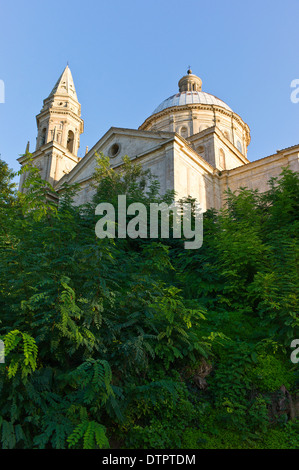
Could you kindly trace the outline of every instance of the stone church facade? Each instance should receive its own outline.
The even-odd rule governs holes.
[[[202,80],[190,71],[179,81],[179,91],[161,103],[155,110],[141,125],[138,130],[112,127],[100,139],[81,159],[77,155],[84,126],[81,116],[81,106],[78,100],[70,68],[67,66],[48,97],[44,100],[42,109],[36,118],[38,131],[35,151],[33,153],[33,163],[40,169],[42,177],[51,183],[59,195],[64,182],[81,184],[76,201],[77,205],[91,199],[94,190],[91,184],[96,163],[95,155],[101,152],[110,157],[112,167],[117,168],[122,165],[122,158],[125,154],[151,171],[159,180],[161,194],[170,189],[176,191],[177,198],[191,196],[197,199],[203,210],[222,207],[224,203],[224,193],[227,188],[234,190],[244,186],[266,192],[268,179],[279,175],[282,167],[289,166],[292,171],[299,171],[299,145],[287,148],[267,157],[251,162],[247,158],[247,149],[250,142],[250,128],[226,103],[212,95],[202,91]],[[20,182],[20,191],[26,175],[22,175]],[[21,165],[26,162],[23,156],[18,159]]]

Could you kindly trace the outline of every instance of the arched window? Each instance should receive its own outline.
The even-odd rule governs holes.
[[[224,149],[220,149],[219,154],[219,165],[223,171],[224,170],[226,169],[225,157],[225,154],[223,150]]]
[[[242,145],[240,141],[238,139],[237,144],[237,148],[242,154]]]
[[[47,131],[45,127],[42,131],[40,139],[40,146],[44,145],[46,142],[46,131]]]
[[[74,147],[74,133],[70,130],[68,133],[67,144],[67,148],[69,151],[69,152],[73,153]]]
[[[185,127],[181,127],[180,131],[180,135],[184,138],[187,138],[188,136],[188,131],[187,127],[183,126]]]

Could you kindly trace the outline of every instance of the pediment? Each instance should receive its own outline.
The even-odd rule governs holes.
[[[96,154],[100,154],[101,152],[105,155],[109,156],[112,166],[115,167],[121,164],[123,156],[127,155],[133,159],[164,144],[168,141],[175,139],[175,133],[170,132],[148,131],[130,129],[118,128],[112,127],[90,150],[79,162],[68,175],[66,175],[56,184],[56,190],[65,182],[72,183],[85,181],[91,178],[96,166]]]

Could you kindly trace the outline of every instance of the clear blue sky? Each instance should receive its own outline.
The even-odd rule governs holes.
[[[81,1],[1,0],[0,53],[0,77],[6,84],[5,104],[0,104],[0,156],[16,171],[19,167],[16,158],[24,152],[27,141],[31,142],[31,150],[35,149],[36,131],[35,117],[42,107],[42,101],[50,92],[68,60],[73,75],[85,125],[78,156],[83,156],[87,144],[90,149],[111,126],[137,128],[161,101],[177,92],[177,83],[190,64],[193,72],[203,79],[203,90],[214,94],[223,100],[249,124],[252,137],[248,157],[253,160],[275,153],[277,149],[299,144],[299,104],[290,102],[291,81],[299,77],[298,45],[299,41],[299,1],[241,0],[147,0]]]

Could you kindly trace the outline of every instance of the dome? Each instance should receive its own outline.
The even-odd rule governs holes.
[[[154,111],[151,115],[156,114],[168,108],[187,105],[192,104],[203,104],[214,105],[222,107],[232,112],[232,109],[224,102],[218,98],[211,94],[205,92],[199,91],[183,91],[171,96],[162,102]]]
[[[202,90],[202,82],[201,78],[193,74],[189,67],[186,75],[181,78],[178,83],[178,92],[169,97],[160,104],[146,119],[138,129],[149,131],[159,131],[176,133],[184,138],[190,138],[205,130],[217,127],[231,143],[240,141],[243,150],[250,140],[250,132],[248,127],[238,115],[223,101],[214,95]],[[244,140],[244,131],[246,135],[246,143]]]

